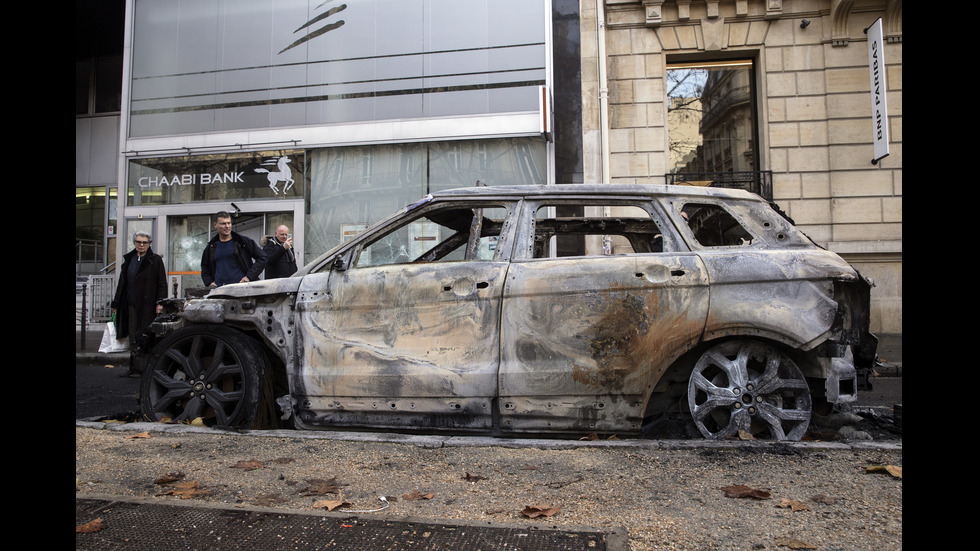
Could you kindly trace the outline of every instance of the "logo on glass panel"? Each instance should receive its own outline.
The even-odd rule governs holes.
[[[292,177],[292,172],[289,166],[291,160],[288,156],[284,155],[261,163],[265,166],[276,166],[277,170],[273,171],[263,168],[256,168],[254,172],[267,174],[269,185],[276,195],[279,195],[278,182],[284,182],[282,193],[285,194],[293,185],[295,181]]]

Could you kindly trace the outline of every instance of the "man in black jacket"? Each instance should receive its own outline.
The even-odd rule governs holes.
[[[204,286],[216,287],[227,284],[254,281],[258,279],[266,264],[266,257],[264,253],[252,239],[232,231],[231,215],[226,211],[218,212],[214,226],[217,232],[204,249],[201,262],[201,275]]]
[[[260,243],[267,258],[267,262],[265,270],[265,279],[271,279],[289,277],[297,271],[297,267],[292,238],[289,234],[289,228],[285,225],[280,225],[273,236],[264,236]]]
[[[150,235],[145,232],[137,231],[133,237],[134,249],[125,255],[119,274],[117,289],[113,300],[110,305],[116,316],[116,330],[119,341],[130,336],[130,350],[135,353],[136,344],[134,340],[138,332],[148,327],[163,308],[157,301],[167,298],[167,288],[166,271],[162,257],[152,251],[150,245],[152,241]],[[135,354],[131,354],[130,368],[120,376],[137,376],[142,370],[136,359]]]

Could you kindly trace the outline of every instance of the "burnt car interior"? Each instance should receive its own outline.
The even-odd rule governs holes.
[[[687,204],[682,208],[682,213],[699,244],[703,246],[719,246],[748,245],[752,243],[753,237],[731,214],[718,205],[706,204]]]
[[[500,233],[508,209],[496,206],[485,208],[456,208],[437,210],[416,218],[364,247],[358,257],[355,266],[373,266],[393,264],[487,259],[492,258],[493,244]]]
[[[629,218],[554,218],[537,220],[535,230],[534,258],[546,258],[552,256],[551,237],[562,236],[575,236],[583,238],[590,236],[600,237],[611,236],[619,236],[628,244],[629,250],[618,249],[618,254],[663,252],[663,237],[657,225],[651,219]],[[555,256],[567,256],[558,249]]]

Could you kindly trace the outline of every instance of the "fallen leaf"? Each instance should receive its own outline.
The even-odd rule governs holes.
[[[896,478],[902,479],[902,466],[886,465],[884,466],[875,466],[867,467],[866,470],[867,473],[886,472]]]
[[[520,513],[529,518],[536,518],[542,516],[548,517],[552,516],[560,511],[562,507],[556,507],[550,508],[538,506],[526,506],[524,510]]]
[[[726,497],[735,498],[743,498],[750,497],[756,499],[769,499],[771,496],[769,492],[742,485],[736,485],[719,488],[725,493]]]
[[[134,435],[126,436],[125,438],[129,439],[140,438],[150,438],[150,434],[147,432],[142,432]]]
[[[241,469],[244,471],[250,471],[257,470],[265,468],[264,464],[258,461],[254,460],[250,460],[246,461],[240,461],[230,467],[235,468]]]
[[[187,481],[178,483],[172,485],[172,489],[159,495],[174,495],[179,497],[182,499],[186,499],[208,495],[210,491],[202,489],[197,481]]]
[[[738,439],[741,440],[755,440],[755,437],[750,433],[744,430],[739,430],[738,433]]]
[[[599,438],[597,433],[594,432],[584,437],[580,438],[580,441],[591,441],[598,440]]]
[[[306,481],[310,486],[297,491],[298,494],[306,496],[311,496],[322,495],[328,493],[338,493],[340,484],[335,477],[328,480],[318,479],[310,479]]]
[[[190,425],[195,426],[202,427],[206,426],[202,418],[201,417],[197,417],[192,422],[191,420]]]
[[[798,501],[789,499],[783,498],[779,504],[777,504],[777,507],[784,508],[790,508],[793,512],[800,511],[811,511],[810,507],[803,503]]]
[[[476,482],[480,480],[484,480],[487,478],[479,475],[472,475],[468,472],[464,475],[463,479],[470,482]]]
[[[185,474],[181,472],[173,472],[162,476],[158,478],[154,481],[155,484],[162,485],[172,484],[181,480],[185,477]]]
[[[817,495],[813,496],[812,495],[811,500],[815,502],[824,504],[828,505],[832,505],[837,502],[837,498],[820,494]]]
[[[425,494],[423,494],[417,490],[409,494],[403,494],[402,498],[410,501],[424,499],[426,500],[434,498],[434,493],[430,492]]]
[[[493,515],[501,513],[502,513],[506,511],[506,509],[494,509],[492,510],[487,510],[484,514]]]
[[[815,545],[810,544],[797,540],[790,538],[776,538],[775,542],[778,546],[788,547],[792,549],[818,549]]]
[[[343,501],[335,500],[318,500],[313,503],[312,507],[319,509],[327,509],[328,511],[332,511],[337,508],[345,505],[349,505],[349,503]]]
[[[98,518],[83,525],[76,526],[76,533],[94,533],[100,531],[104,528],[104,522],[102,518]]]

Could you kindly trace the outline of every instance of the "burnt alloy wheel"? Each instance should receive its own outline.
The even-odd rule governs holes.
[[[776,440],[800,440],[808,428],[812,412],[812,403],[808,385],[801,371],[792,359],[769,344],[750,340],[734,340],[717,345],[705,352],[696,363],[689,380],[688,389],[688,403],[695,424],[705,438],[716,439],[737,436],[739,431]]]
[[[141,386],[140,400],[142,415],[151,421],[192,422],[198,419],[210,426],[250,427],[260,401],[265,368],[264,356],[254,341],[239,331],[222,325],[193,325],[183,328],[166,337],[152,351],[145,365]]]

